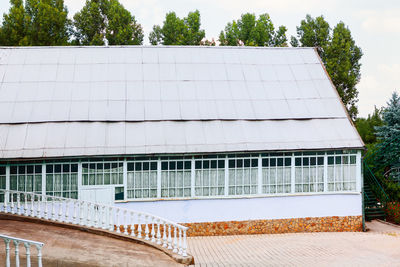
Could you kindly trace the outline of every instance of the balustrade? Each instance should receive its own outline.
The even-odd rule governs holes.
[[[43,243],[39,242],[12,237],[0,234],[0,238],[5,242],[6,267],[10,267],[10,259],[11,257],[10,252],[11,248],[10,247],[10,243],[13,243],[15,254],[14,252],[15,260],[15,266],[18,267],[20,266],[20,250],[19,248],[21,243],[25,247],[26,265],[28,267],[32,266],[31,265],[31,246],[35,246],[37,250],[37,259],[38,267],[42,267],[42,248],[44,245]]]
[[[2,202],[0,202],[0,212],[15,214],[32,217],[42,218],[48,220],[57,221],[101,229],[143,239],[160,246],[165,247],[173,252],[183,256],[187,256],[186,227],[162,218],[142,212],[116,207],[108,205],[73,199],[47,195],[46,196],[29,192],[24,192],[0,189],[0,194],[5,196]],[[29,247],[26,252],[29,253]]]

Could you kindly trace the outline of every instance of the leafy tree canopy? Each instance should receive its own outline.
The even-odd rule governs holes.
[[[356,46],[350,31],[343,22],[338,23],[332,32],[329,25],[322,16],[315,18],[307,15],[305,20],[302,20],[300,25],[297,29],[297,38],[292,36],[291,41],[291,46],[317,47],[317,50],[340,96],[348,111],[351,118],[355,120],[358,113],[358,109],[356,105],[358,98],[358,91],[356,86],[360,80],[361,75],[360,71],[361,65],[360,60],[363,54],[360,48]]]
[[[255,14],[244,13],[239,20],[230,22],[226,25],[225,30],[220,33],[219,37],[220,45],[225,46],[239,46],[243,45],[248,46],[287,46],[286,27],[280,26],[275,32],[275,28],[268,14],[261,14],[257,20]]]
[[[143,43],[144,34],[141,25],[137,23],[134,16],[120,4],[118,0],[87,0],[84,7],[79,12],[74,15],[74,20],[76,44],[85,45],[104,45],[106,41],[110,45],[139,45]]]
[[[197,10],[193,12],[189,12],[188,16],[182,19],[178,18],[175,12],[171,12],[167,13],[164,21],[162,27],[158,25],[154,25],[152,31],[149,36],[149,40],[152,45],[157,45],[161,44],[166,45],[203,45],[202,41],[205,36],[205,31],[202,29],[200,29],[201,25],[201,21],[200,12]],[[209,41],[203,44],[207,45],[213,44]]]
[[[382,117],[382,110],[380,110],[375,107],[374,111],[371,115],[370,113],[367,118],[357,118],[355,122],[356,127],[361,137],[366,145],[375,144],[377,141],[376,131],[375,127],[384,125],[383,124]]]
[[[18,46],[25,45],[40,46],[44,45],[48,46],[59,45],[67,45],[71,32],[71,21],[67,18],[68,12],[63,0],[25,0],[25,6],[22,0],[10,0],[11,7],[8,14],[3,14],[3,20],[0,39],[2,45],[13,46]]]

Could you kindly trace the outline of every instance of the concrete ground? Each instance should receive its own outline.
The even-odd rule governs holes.
[[[196,266],[299,266],[393,266],[400,266],[400,227],[391,226],[377,221],[367,223],[368,231],[364,233],[360,232],[332,233],[307,233],[264,235],[251,235],[208,237],[189,237],[189,251],[194,257]]]
[[[45,243],[43,250],[43,266],[48,267],[56,266],[61,267],[79,266],[86,267],[102,266],[107,267],[116,266],[120,267],[137,266],[183,266],[178,264],[168,256],[159,250],[143,245],[116,239],[75,230],[33,223],[4,220],[0,220],[0,233],[7,235],[41,242]],[[5,247],[4,242],[0,242],[0,266],[5,266]],[[31,248],[33,266],[36,266],[36,247]],[[20,244],[20,256],[25,255],[25,248]],[[21,266],[25,266],[25,258],[21,256]],[[14,255],[14,245],[10,245],[12,253]],[[12,260],[11,266],[15,266]]]

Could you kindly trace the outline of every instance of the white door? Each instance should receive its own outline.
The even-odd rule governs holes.
[[[104,204],[109,205],[113,205],[114,203],[114,187],[102,187],[100,188],[82,188],[82,189],[80,193],[80,199],[86,201]]]

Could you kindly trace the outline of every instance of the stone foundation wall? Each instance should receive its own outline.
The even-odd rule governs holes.
[[[207,222],[203,223],[184,223],[183,225],[189,227],[187,235],[190,236],[206,236],[229,235],[254,234],[274,234],[287,233],[310,232],[345,232],[362,231],[362,216],[347,216],[343,217],[333,216],[331,217],[299,218],[285,219],[256,220],[244,221]]]

